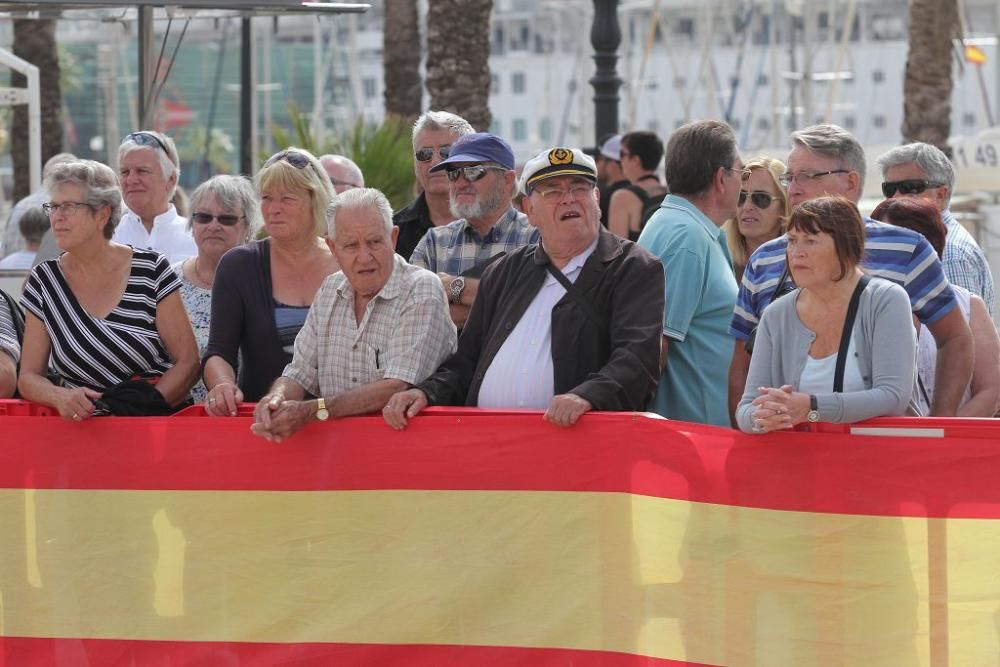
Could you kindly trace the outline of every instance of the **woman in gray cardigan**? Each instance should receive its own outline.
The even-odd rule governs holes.
[[[905,414],[913,394],[916,346],[909,297],[903,288],[885,280],[866,277],[860,267],[864,251],[864,225],[855,205],[842,197],[827,197],[803,203],[793,211],[788,228],[787,263],[798,289],[772,303],[763,314],[757,333],[745,391],[736,412],[739,427],[746,432],[767,432],[789,428],[806,421],[850,423],[878,416]],[[835,378],[849,306],[858,290],[856,316],[843,350],[842,390],[834,391]]]

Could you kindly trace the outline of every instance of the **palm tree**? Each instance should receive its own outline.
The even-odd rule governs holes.
[[[463,117],[479,130],[487,130],[492,120],[488,99],[491,85],[489,68],[490,40],[489,22],[493,4],[493,0],[478,0],[472,3],[465,0],[429,0],[427,18],[427,44],[426,83],[430,96],[430,105],[433,109],[450,111]]]
[[[411,125],[422,111],[422,83],[419,69],[421,49],[418,20],[417,2],[399,1],[389,1],[384,4],[383,53],[385,114],[398,117],[405,126]]]
[[[961,34],[957,0],[910,0],[909,50],[904,77],[904,107],[902,133],[904,142],[920,141],[934,145],[950,156],[951,150],[947,142],[950,133],[952,89],[953,39]]]
[[[62,151],[63,139],[63,129],[61,115],[62,104],[59,61],[55,38],[55,20],[44,20],[21,19],[14,21],[14,54],[39,68],[41,107],[41,159],[43,164],[50,157]],[[17,201],[30,193],[30,170],[28,148],[28,112],[26,104],[14,107],[10,137],[10,146],[14,176],[14,197]],[[10,85],[23,88],[26,84],[25,76],[12,72]]]

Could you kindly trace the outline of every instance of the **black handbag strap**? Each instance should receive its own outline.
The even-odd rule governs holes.
[[[843,392],[843,383],[848,351],[861,295],[869,282],[869,276],[862,276],[858,282],[850,300],[845,320],[836,362],[833,392]]]
[[[567,292],[582,308],[585,314],[607,340],[609,336],[609,328],[608,324],[599,314],[596,308],[590,300],[558,269],[550,262],[545,265],[548,272],[564,287]]]

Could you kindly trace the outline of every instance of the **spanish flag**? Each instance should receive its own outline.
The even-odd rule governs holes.
[[[846,428],[756,436],[635,414],[588,414],[569,430],[551,426],[537,414],[435,408],[396,433],[375,417],[314,423],[279,445],[251,436],[248,417],[103,418],[76,424],[53,417],[0,417],[0,665],[610,665],[657,667],[743,665],[982,665],[995,663],[1000,651],[996,620],[1000,615],[1000,428],[985,420],[899,420]]]
[[[975,45],[966,45],[964,49],[965,58],[966,62],[978,65],[983,65],[986,61],[986,54],[982,49]]]

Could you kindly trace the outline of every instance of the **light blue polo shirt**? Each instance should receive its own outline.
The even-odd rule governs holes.
[[[738,290],[723,231],[686,199],[669,194],[644,228],[637,243],[661,259],[664,266],[666,301],[662,333],[669,338],[667,365],[661,377],[650,410],[671,419],[730,427],[728,408],[728,370],[733,351],[734,338],[728,331]]]

